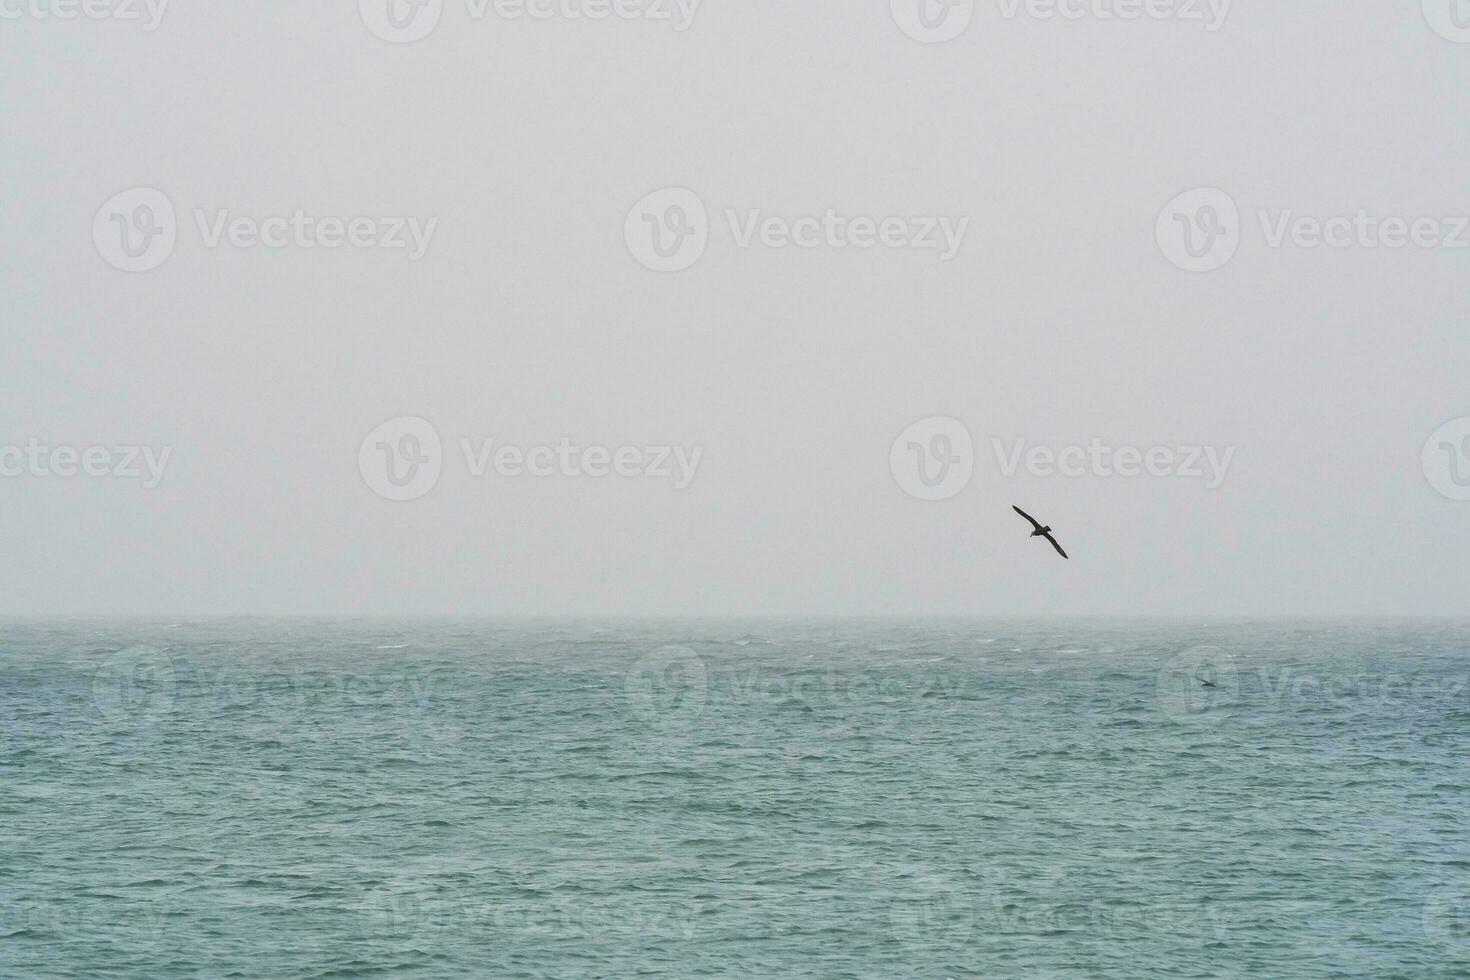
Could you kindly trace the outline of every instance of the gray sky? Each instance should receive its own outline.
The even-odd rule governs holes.
[[[1470,46],[1438,35],[1418,0],[1371,4],[1237,0],[1218,27],[1203,0],[1167,18],[1108,19],[1130,0],[1088,0],[1075,20],[988,0],[952,41],[930,45],[904,0],[835,4],[704,0],[685,31],[673,0],[619,0],[644,18],[533,19],[447,0],[431,33],[405,45],[374,35],[372,3],[169,5],[159,21],[39,18],[28,0],[0,0],[0,153],[0,285],[0,511],[0,613],[1166,614],[1464,613],[1470,545],[1470,457],[1456,421],[1470,415],[1470,335],[1465,314],[1470,212]],[[470,465],[485,440],[532,447],[637,447],[639,476],[513,475]],[[931,417],[955,418],[972,437],[971,476],[930,502],[903,468],[909,427]],[[370,463],[413,456],[401,425],[362,444],[379,425],[401,416],[427,419],[441,440],[432,490],[398,502]],[[684,228],[661,188],[692,190],[707,216],[679,211],[708,245],[688,269],[658,272],[638,230]],[[167,222],[131,189],[158,190],[174,211],[172,252],[143,237],[146,271],[122,271],[121,234]],[[289,218],[299,209],[313,222],[304,240],[277,222],[272,245],[231,243],[223,220]],[[1025,450],[1094,446],[1079,477],[1024,462]],[[1155,475],[1117,476],[1108,449],[1170,447]],[[1201,273],[1166,232],[1225,230]],[[1198,187],[1223,191],[1239,217],[1217,210],[1177,214],[1165,205]],[[1013,502],[1053,524],[1072,561],[1027,538]],[[700,452],[685,488],[659,473],[659,446]],[[127,476],[127,446],[170,451],[158,479]],[[1230,459],[1221,481],[1186,473],[1193,446]],[[1423,218],[1422,245],[1369,247]],[[60,446],[107,449],[74,477]],[[1335,224],[1336,245],[1315,247],[1303,217]],[[364,246],[324,247],[335,237],[356,217]],[[891,217],[893,247],[861,242]],[[419,257],[408,229],[436,220]],[[967,223],[951,258],[940,229]]]

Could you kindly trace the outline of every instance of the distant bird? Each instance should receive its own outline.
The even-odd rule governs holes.
[[[1052,527],[1044,526],[1014,504],[1013,509],[1021,516],[1031,523],[1033,527],[1032,537],[1044,537],[1065,560],[1070,558],[1052,535]]]
[[[1213,682],[1208,680],[1204,680],[1201,687],[1211,689],[1216,689],[1217,685]]]

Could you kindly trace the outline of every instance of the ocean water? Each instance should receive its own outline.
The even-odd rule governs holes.
[[[254,621],[157,623],[74,621],[0,623],[0,977],[1089,977],[1470,977],[1470,624],[1462,622],[723,622],[573,623]]]

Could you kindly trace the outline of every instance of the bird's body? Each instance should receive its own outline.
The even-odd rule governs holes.
[[[1033,530],[1030,537],[1041,537],[1046,539],[1065,560],[1070,558],[1053,536],[1053,529],[1049,526],[1043,525],[1018,507],[1013,504],[1013,510],[1032,524]]]

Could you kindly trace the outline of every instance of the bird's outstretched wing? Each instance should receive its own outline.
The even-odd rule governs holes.
[[[1017,506],[1013,505],[1013,510],[1032,524],[1034,530],[1040,530],[1042,525],[1032,517]]]
[[[1069,560],[1069,556],[1067,554],[1053,536],[1049,533],[1044,535],[1044,536],[1053,546],[1058,553],[1065,559]]]

